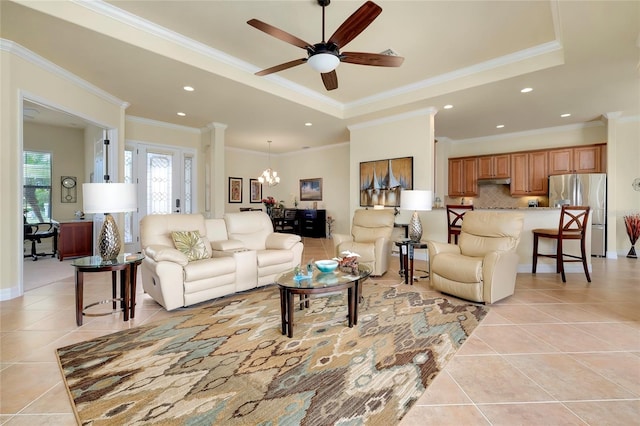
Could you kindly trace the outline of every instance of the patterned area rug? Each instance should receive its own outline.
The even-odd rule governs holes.
[[[281,335],[279,292],[273,287],[220,299],[203,308],[188,310],[173,318],[58,349],[59,362],[80,423],[96,425],[173,424],[206,425],[332,425],[391,425],[399,421],[487,313],[485,307],[464,303],[453,303],[441,297],[429,299],[405,286],[391,287],[368,280],[364,287],[358,325],[351,329],[346,326],[346,294],[339,294],[313,299],[309,309],[295,312],[294,338]]]

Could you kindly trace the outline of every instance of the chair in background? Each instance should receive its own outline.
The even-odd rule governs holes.
[[[430,284],[433,289],[472,301],[484,303],[492,303],[514,294],[519,257],[516,251],[524,223],[524,213],[475,211],[466,213],[457,245],[427,240],[430,266]]]
[[[566,282],[564,266],[564,262],[581,262],[588,282],[592,282],[590,276],[588,269],[586,251],[586,232],[590,207],[588,206],[571,206],[563,205],[561,210],[559,226],[555,229],[533,229],[533,252],[532,273],[536,274],[538,256],[553,258],[556,259],[556,273],[561,273],[562,281]],[[538,251],[539,238],[544,238],[556,240],[556,254],[543,254]],[[580,244],[580,256],[565,253],[563,240],[578,240]]]
[[[451,243],[452,237],[453,236],[456,244],[458,244],[458,237],[461,231],[463,219],[463,216],[469,211],[474,210],[474,206],[471,204],[467,205],[461,204],[463,205],[446,205],[447,216],[448,224],[448,243]]]
[[[341,234],[333,234],[334,247],[336,256],[341,257],[342,251],[350,251],[361,255],[358,259],[360,264],[364,264],[371,267],[373,277],[382,275],[387,271],[389,264],[389,256],[391,248],[391,238],[394,227],[395,214],[393,209],[368,210],[364,209],[359,209],[354,212],[351,231],[351,235]]]
[[[35,223],[31,224],[27,223],[25,217],[24,230],[24,241],[31,241],[31,247],[30,254],[25,254],[24,257],[32,257],[33,261],[37,261],[39,257],[50,256],[55,257],[57,250],[57,229],[52,222]],[[52,253],[37,252],[37,244],[42,243],[42,240],[47,238],[53,238],[53,246]]]

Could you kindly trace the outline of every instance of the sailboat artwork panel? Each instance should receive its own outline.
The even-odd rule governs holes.
[[[378,205],[382,205],[388,207],[398,207],[400,204],[400,191],[404,189],[413,189],[413,157],[398,158],[364,162],[360,162],[360,206],[365,207],[370,207]]]

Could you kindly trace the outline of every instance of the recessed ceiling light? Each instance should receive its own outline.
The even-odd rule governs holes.
[[[453,105],[449,104],[446,105],[442,108],[447,109],[452,109],[453,107]]]
[[[499,125],[497,125],[496,128],[501,129],[499,128],[503,128],[506,126],[502,124]]]
[[[527,88],[523,88],[521,91],[521,93],[528,93],[532,91],[533,91],[533,89],[528,87]]]
[[[182,117],[186,116],[186,113],[182,112],[177,112],[177,115]]]
[[[304,125],[308,127],[312,126],[313,124],[310,122],[306,122]]]
[[[189,86],[185,86],[182,88],[186,91],[191,92],[195,90],[193,87]]]
[[[566,114],[561,114],[562,119],[563,118],[569,117],[572,115],[569,113],[564,113]]]

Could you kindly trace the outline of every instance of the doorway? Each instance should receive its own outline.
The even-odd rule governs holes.
[[[71,113],[36,96],[23,94],[18,102],[21,115],[21,126],[19,130],[18,147],[20,158],[24,158],[24,152],[33,148],[41,151],[45,150],[52,153],[52,171],[49,181],[51,192],[51,200],[49,204],[50,218],[58,221],[76,219],[75,212],[82,210],[81,183],[90,181],[93,165],[93,153],[87,142],[98,134],[100,138],[108,127],[88,118]],[[25,294],[25,269],[35,263],[20,256],[22,260],[17,266],[19,281],[18,294]],[[24,176],[20,177],[18,190],[24,195]],[[83,150],[77,155],[68,155],[71,151]],[[32,147],[33,141],[38,141],[39,147]],[[23,206],[16,206],[16,213],[19,207],[22,216]],[[117,132],[113,131],[112,137],[117,140]],[[74,137],[67,138],[71,131]],[[75,183],[70,186],[67,182]]]
[[[138,211],[125,215],[125,252],[136,252],[140,251],[139,226],[140,221],[146,214],[190,214],[197,211],[195,194],[196,158],[196,151],[188,148],[131,141],[127,141],[125,145],[124,168],[125,182],[137,183],[138,193]]]

